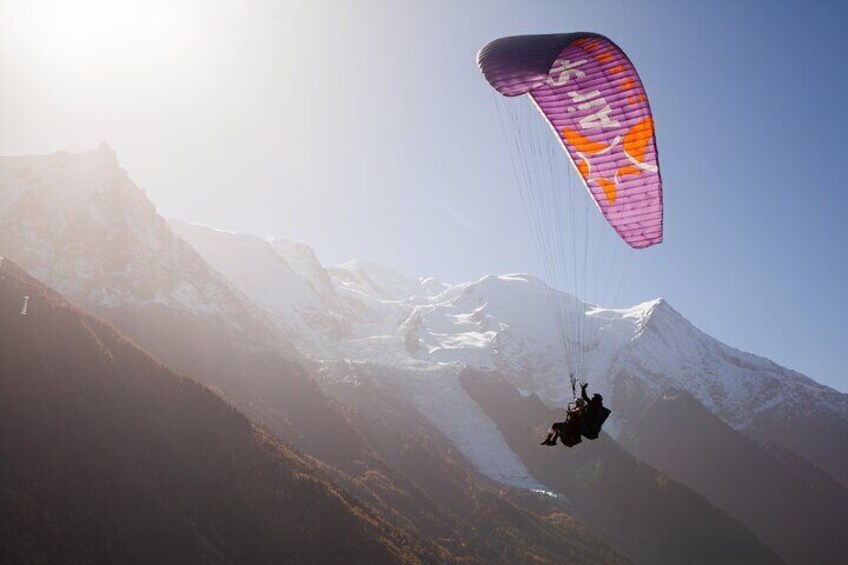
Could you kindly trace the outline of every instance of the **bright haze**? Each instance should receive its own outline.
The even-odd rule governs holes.
[[[848,9],[831,4],[711,3],[554,2],[240,1],[50,2],[0,1],[0,155],[15,155],[87,150],[108,141],[131,177],[166,216],[221,229],[292,238],[313,246],[325,265],[363,257],[410,274],[458,282],[489,273],[538,272],[528,221],[522,212],[491,90],[476,69],[475,52],[487,41],[504,35],[589,30],[610,36],[631,56],[645,83],[656,119],[666,203],[665,243],[633,257],[616,307],[663,296],[702,329],[730,344],[767,357],[839,389],[848,391],[848,377],[837,359],[846,341],[848,260],[841,216],[848,200],[844,185],[846,113],[839,110],[848,93],[848,69],[840,57],[848,48]]]

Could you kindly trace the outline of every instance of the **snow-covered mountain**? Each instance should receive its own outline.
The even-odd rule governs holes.
[[[551,407],[561,406],[571,398],[570,383],[562,368],[567,366],[558,328],[549,313],[551,290],[537,278],[520,274],[483,277],[475,281],[450,285],[431,278],[414,279],[365,261],[352,261],[337,267],[323,268],[309,247],[173,223],[174,230],[197,248],[207,261],[237,285],[240,290],[270,312],[302,351],[319,360],[344,359],[351,363],[379,364],[396,370],[384,372],[383,386],[396,390],[399,396],[414,399],[457,444],[480,446],[485,443],[467,430],[486,429],[456,383],[456,375],[464,366],[500,372],[525,394],[536,394]],[[616,409],[609,430],[615,435],[669,387],[686,391],[735,428],[743,430],[763,415],[811,413],[845,424],[848,419],[848,396],[763,358],[734,349],[701,332],[661,298],[621,310],[592,306],[563,295],[560,302],[576,310],[570,316],[583,316],[591,339],[576,344],[592,362],[582,377]],[[786,437],[784,443],[844,478],[848,467],[842,456],[829,462]],[[452,388],[453,392],[433,405],[420,400]],[[444,410],[449,404],[466,415],[455,415],[446,427]],[[492,468],[491,464],[480,461],[481,468]],[[274,264],[274,277],[267,276]]]
[[[4,254],[84,307],[120,324],[132,337],[157,353],[167,353],[157,332],[162,322],[150,329],[125,317],[144,318],[139,312],[159,311],[178,312],[194,320],[183,334],[210,327],[220,334],[216,344],[236,335],[244,347],[281,347],[289,341],[316,363],[314,372],[326,386],[365,378],[420,411],[490,477],[513,484],[540,487],[511,452],[496,428],[459,384],[459,374],[466,367],[502,373],[523,395],[537,394],[549,407],[561,407],[571,396],[566,356],[558,327],[549,313],[552,293],[586,329],[582,339],[570,335],[567,350],[578,348],[590,363],[580,376],[616,410],[608,430],[616,436],[666,388],[684,389],[737,430],[754,430],[757,439],[785,444],[848,483],[848,396],[767,360],[726,346],[698,330],[662,299],[619,310],[589,305],[551,289],[535,277],[519,274],[490,276],[452,285],[430,278],[413,278],[359,259],[334,267],[324,267],[308,245],[222,232],[174,221],[166,223],[120,167],[113,151],[104,144],[95,150],[75,155],[60,152],[49,156],[0,158],[0,247]],[[807,430],[818,422],[828,422],[817,443],[791,430]],[[230,356],[223,354],[212,363],[225,363]]]

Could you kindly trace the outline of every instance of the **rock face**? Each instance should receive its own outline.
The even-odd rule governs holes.
[[[131,304],[138,306],[162,306],[223,316],[237,316],[244,303],[220,276],[207,266],[195,251],[174,235],[141,190],[131,182],[108,146],[102,145],[93,151],[75,155],[61,153],[45,156],[0,159],[0,243],[8,256],[41,280],[78,301],[107,308]]]

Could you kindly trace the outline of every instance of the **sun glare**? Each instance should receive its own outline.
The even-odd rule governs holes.
[[[186,35],[183,23],[177,11],[167,4],[150,2],[135,2],[83,1],[46,3],[35,9],[19,12],[15,26],[17,47],[22,51],[35,53],[43,63],[68,68],[86,68],[109,67],[116,64],[155,63],[178,51],[184,46]]]

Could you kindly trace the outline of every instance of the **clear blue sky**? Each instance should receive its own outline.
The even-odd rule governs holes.
[[[4,155],[87,149],[105,139],[163,214],[220,228],[299,239],[313,246],[326,264],[364,257],[415,275],[434,275],[453,283],[493,272],[538,271],[525,218],[513,183],[490,90],[475,68],[475,52],[487,41],[504,35],[589,30],[610,36],[630,55],[644,80],[656,118],[666,206],[666,242],[632,260],[619,302],[623,305],[662,296],[700,328],[730,344],[767,357],[845,392],[848,376],[840,361],[848,341],[846,205],[848,73],[848,5],[837,2],[525,2],[481,1],[145,2],[126,9],[81,0],[69,17],[57,3],[0,2],[0,119],[4,123],[0,146]],[[53,28],[77,20],[77,31]],[[96,20],[115,16],[124,23]]]

